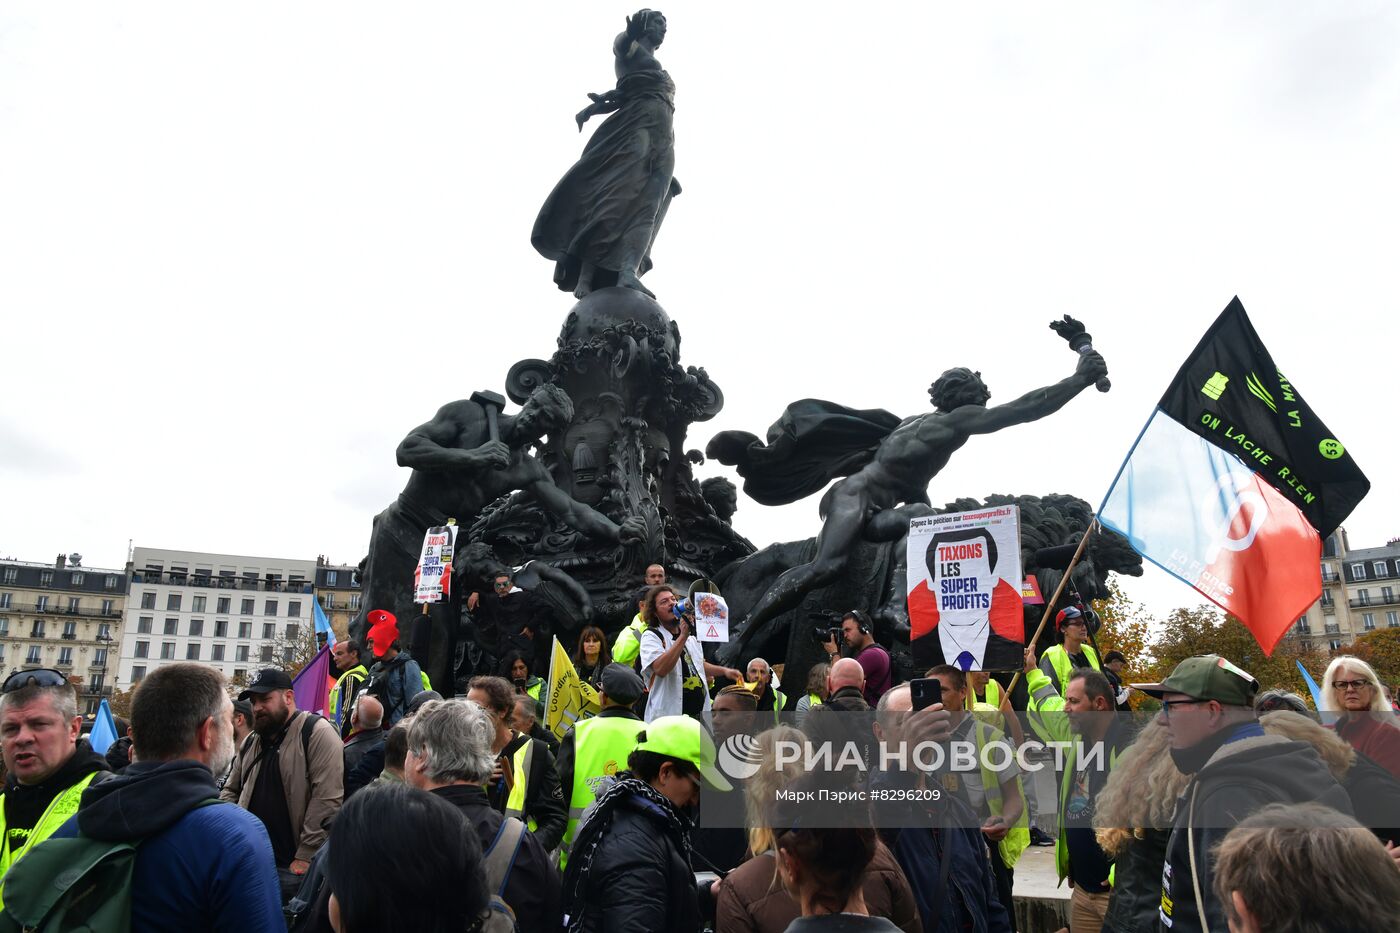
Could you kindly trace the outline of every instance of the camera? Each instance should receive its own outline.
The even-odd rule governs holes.
[[[819,644],[823,644],[829,641],[835,641],[839,646],[842,634],[840,614],[829,610],[818,610],[810,612],[808,617],[821,623],[813,627],[811,634],[812,640]]]

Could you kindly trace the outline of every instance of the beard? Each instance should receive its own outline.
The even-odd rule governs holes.
[[[254,718],[254,730],[264,736],[275,732],[283,726],[289,718],[291,712],[285,707],[278,712],[272,712],[260,713],[255,711]]]
[[[231,764],[235,754],[235,744],[231,726],[227,731],[220,735],[218,743],[211,751],[209,765],[211,772],[216,778],[224,774]]]

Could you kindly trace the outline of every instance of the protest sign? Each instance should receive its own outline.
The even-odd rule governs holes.
[[[729,636],[729,616],[727,604],[719,594],[702,592],[695,595],[695,621],[694,630],[699,641],[704,642],[727,643]]]
[[[907,543],[908,606],[911,626],[911,647],[919,670],[938,663],[951,663],[964,670],[1020,670],[1024,651],[1024,631],[1018,507],[1011,505],[911,519]]]
[[[415,573],[415,589],[414,602],[419,603],[436,603],[448,598],[450,594],[453,555],[457,530],[455,524],[429,528],[425,536],[420,558]]]

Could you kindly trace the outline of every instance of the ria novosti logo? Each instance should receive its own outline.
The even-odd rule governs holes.
[[[757,739],[751,735],[740,733],[728,737],[719,748],[717,754],[717,763],[721,771],[731,778],[739,780],[746,780],[758,772],[762,755]]]

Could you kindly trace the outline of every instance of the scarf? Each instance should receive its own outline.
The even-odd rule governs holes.
[[[639,797],[652,804],[677,842],[686,861],[690,863],[690,821],[678,813],[668,798],[629,772],[620,772],[610,786],[595,802],[593,812],[581,829],[568,862],[563,883],[565,905],[587,904],[584,893],[594,858],[620,807],[632,798]],[[567,918],[566,930],[571,933],[581,930],[586,912],[586,908]]]

